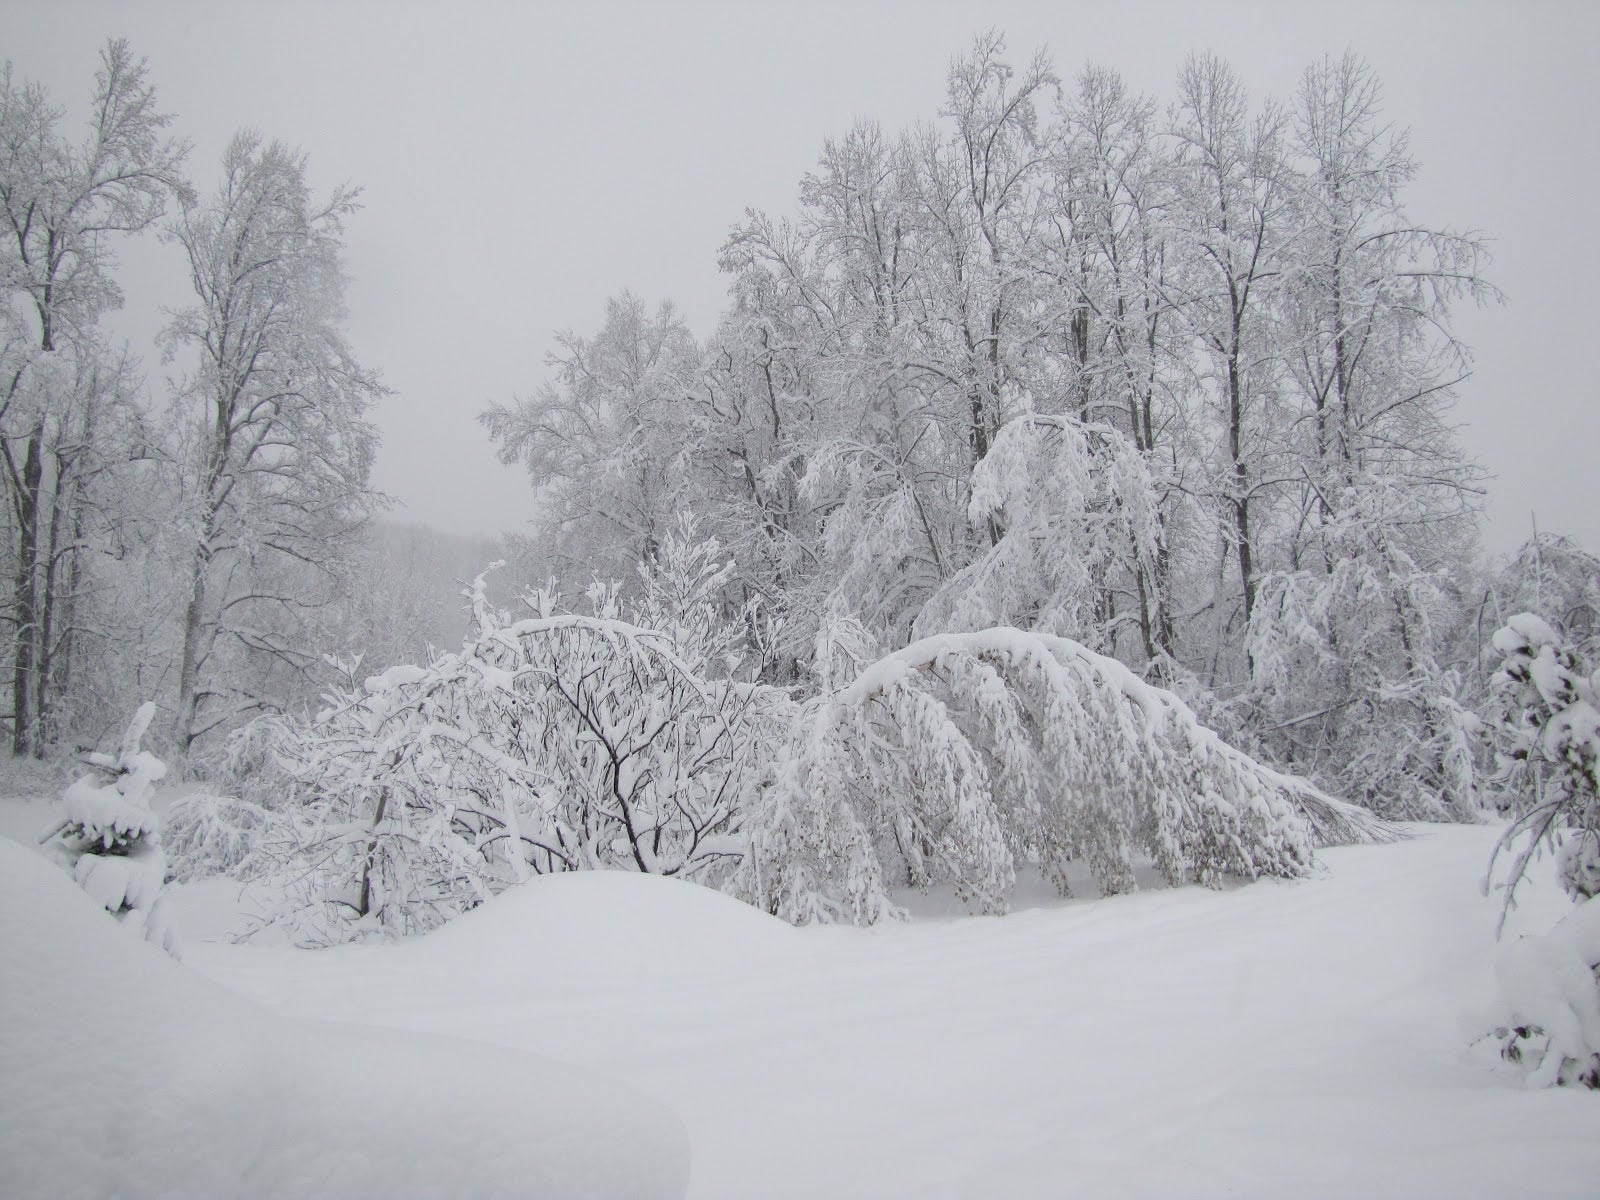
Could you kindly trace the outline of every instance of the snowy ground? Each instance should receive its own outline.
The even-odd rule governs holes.
[[[1188,888],[1077,903],[1034,897],[1006,918],[924,916],[902,927],[795,930],[713,893],[659,879],[600,874],[536,880],[425,939],[317,952],[199,939],[230,924],[234,891],[214,881],[178,889],[188,966],[284,1015],[450,1035],[538,1053],[620,1080],[671,1109],[689,1131],[692,1197],[1192,1196],[1600,1196],[1600,1097],[1583,1091],[1524,1091],[1491,1053],[1466,1051],[1463,1011],[1489,997],[1494,909],[1475,889],[1495,833],[1487,828],[1436,828],[1400,845],[1330,850],[1318,878],[1216,891]],[[1513,928],[1547,930],[1567,903],[1551,889],[1527,897]]]

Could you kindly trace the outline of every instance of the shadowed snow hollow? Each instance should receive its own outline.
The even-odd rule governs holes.
[[[7,977],[0,990],[0,1174],[7,1196],[483,1197],[665,1197],[682,1195],[688,1181],[688,1141],[680,1123],[666,1108],[600,1076],[537,1055],[424,1034],[325,1024],[276,1016],[215,986],[129,934],[52,864],[13,842],[0,839],[0,955]]]

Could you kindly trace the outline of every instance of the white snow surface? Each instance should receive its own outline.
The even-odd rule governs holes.
[[[523,1052],[446,1037],[278,1016],[194,974],[124,929],[42,855],[0,838],[0,1168],[0,1193],[8,1197],[484,1197],[665,1197],[683,1195],[689,1152],[682,1127],[664,1106],[586,1070]]]
[[[1477,891],[1497,828],[1412,826],[1412,841],[1320,851],[1326,869],[1306,880],[1267,880],[1225,891],[1168,888],[1085,902],[1055,900],[1032,880],[1008,917],[945,916],[948,897],[899,897],[916,915],[908,925],[794,928],[695,885],[614,872],[538,877],[424,938],[322,951],[195,940],[188,959],[219,982],[289,1014],[465,1037],[563,1059],[618,1077],[676,1110],[694,1146],[689,1195],[702,1198],[1083,1197],[1594,1197],[1600,1194],[1600,1096],[1575,1089],[1528,1090],[1490,1038],[1469,1048],[1494,993],[1498,899]],[[1536,867],[1506,933],[1548,933],[1572,905]],[[186,928],[220,930],[229,889],[197,885],[174,888]],[[462,1044],[438,1042],[438,1055],[459,1054],[458,1081],[484,1069]],[[253,1059],[233,1072],[242,1081],[271,1064]],[[318,1106],[315,1119],[337,1130],[343,1115]],[[309,1119],[293,1136],[333,1136]],[[530,1137],[549,1118],[518,1117]]]

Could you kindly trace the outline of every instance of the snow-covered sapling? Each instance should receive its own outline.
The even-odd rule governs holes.
[[[784,694],[738,678],[734,652],[739,622],[719,618],[729,572],[714,539],[692,540],[693,527],[683,526],[665,536],[641,581],[643,596],[624,613],[617,586],[596,586],[587,594],[587,612],[564,611],[549,589],[525,597],[534,614],[515,621],[489,604],[481,574],[467,592],[476,627],[460,650],[422,666],[399,666],[334,695],[311,723],[286,722],[274,753],[294,784],[307,868],[293,889],[300,935],[307,941],[340,941],[371,932],[406,934],[425,931],[536,874],[609,868],[670,875],[717,887],[745,853],[741,823],[767,747],[779,741]]]
[[[167,864],[159,840],[157,819],[149,802],[155,783],[166,774],[165,764],[139,747],[155,713],[155,703],[147,702],[137,710],[115,755],[91,753],[84,760],[95,771],[78,779],[63,794],[64,817],[45,837],[54,838],[76,881],[118,919],[177,958],[179,941],[163,891]]]

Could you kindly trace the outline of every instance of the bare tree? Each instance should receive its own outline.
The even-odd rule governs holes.
[[[1246,621],[1253,610],[1257,590],[1258,552],[1263,533],[1252,524],[1261,494],[1274,486],[1263,460],[1272,443],[1267,426],[1279,349],[1270,334],[1272,289],[1278,285],[1292,233],[1289,184],[1284,152],[1286,120],[1281,109],[1270,102],[1252,117],[1244,87],[1226,64],[1212,56],[1195,56],[1181,70],[1172,133],[1179,145],[1180,222],[1188,244],[1192,269],[1185,308],[1194,334],[1205,347],[1224,442],[1216,485],[1230,547],[1236,559]]]
[[[175,316],[166,334],[172,350],[193,350],[197,361],[175,407],[192,543],[191,584],[184,618],[178,704],[177,748],[186,754],[205,733],[264,702],[261,687],[227,678],[230,660],[261,670],[298,671],[315,658],[294,636],[306,610],[328,599],[340,573],[349,539],[379,502],[367,485],[378,437],[365,413],[384,390],[375,375],[356,361],[342,333],[342,220],[356,209],[357,190],[343,186],[318,203],[307,188],[305,155],[247,130],[235,136],[224,155],[222,183],[206,203],[189,203],[168,233],[185,251],[197,303]]]
[[[95,326],[102,313],[120,306],[122,297],[113,279],[112,234],[144,231],[162,215],[169,195],[187,192],[179,173],[187,144],[161,135],[171,119],[160,112],[142,60],[135,61],[125,40],[114,40],[103,47],[85,141],[75,146],[58,130],[62,115],[38,85],[14,82],[9,63],[0,77],[0,202],[4,247],[0,252],[0,283],[8,300],[0,314],[0,469],[4,475],[10,531],[13,750],[21,754],[37,747],[53,701],[52,665],[68,661],[73,623],[60,610],[77,577],[86,524],[87,483],[105,464],[106,442],[127,399],[126,373],[100,346]]]
[[[640,299],[626,292],[607,302],[606,321],[599,333],[589,339],[568,331],[557,335],[559,350],[546,359],[556,379],[510,405],[494,405],[480,415],[504,463],[523,463],[541,494],[540,522],[548,544],[559,556],[575,550],[587,557],[580,578],[595,568],[624,578],[638,559],[652,559],[677,507],[687,466],[685,455],[693,435],[688,397],[698,388],[699,364],[695,341],[671,301],[663,302],[652,315]]]

